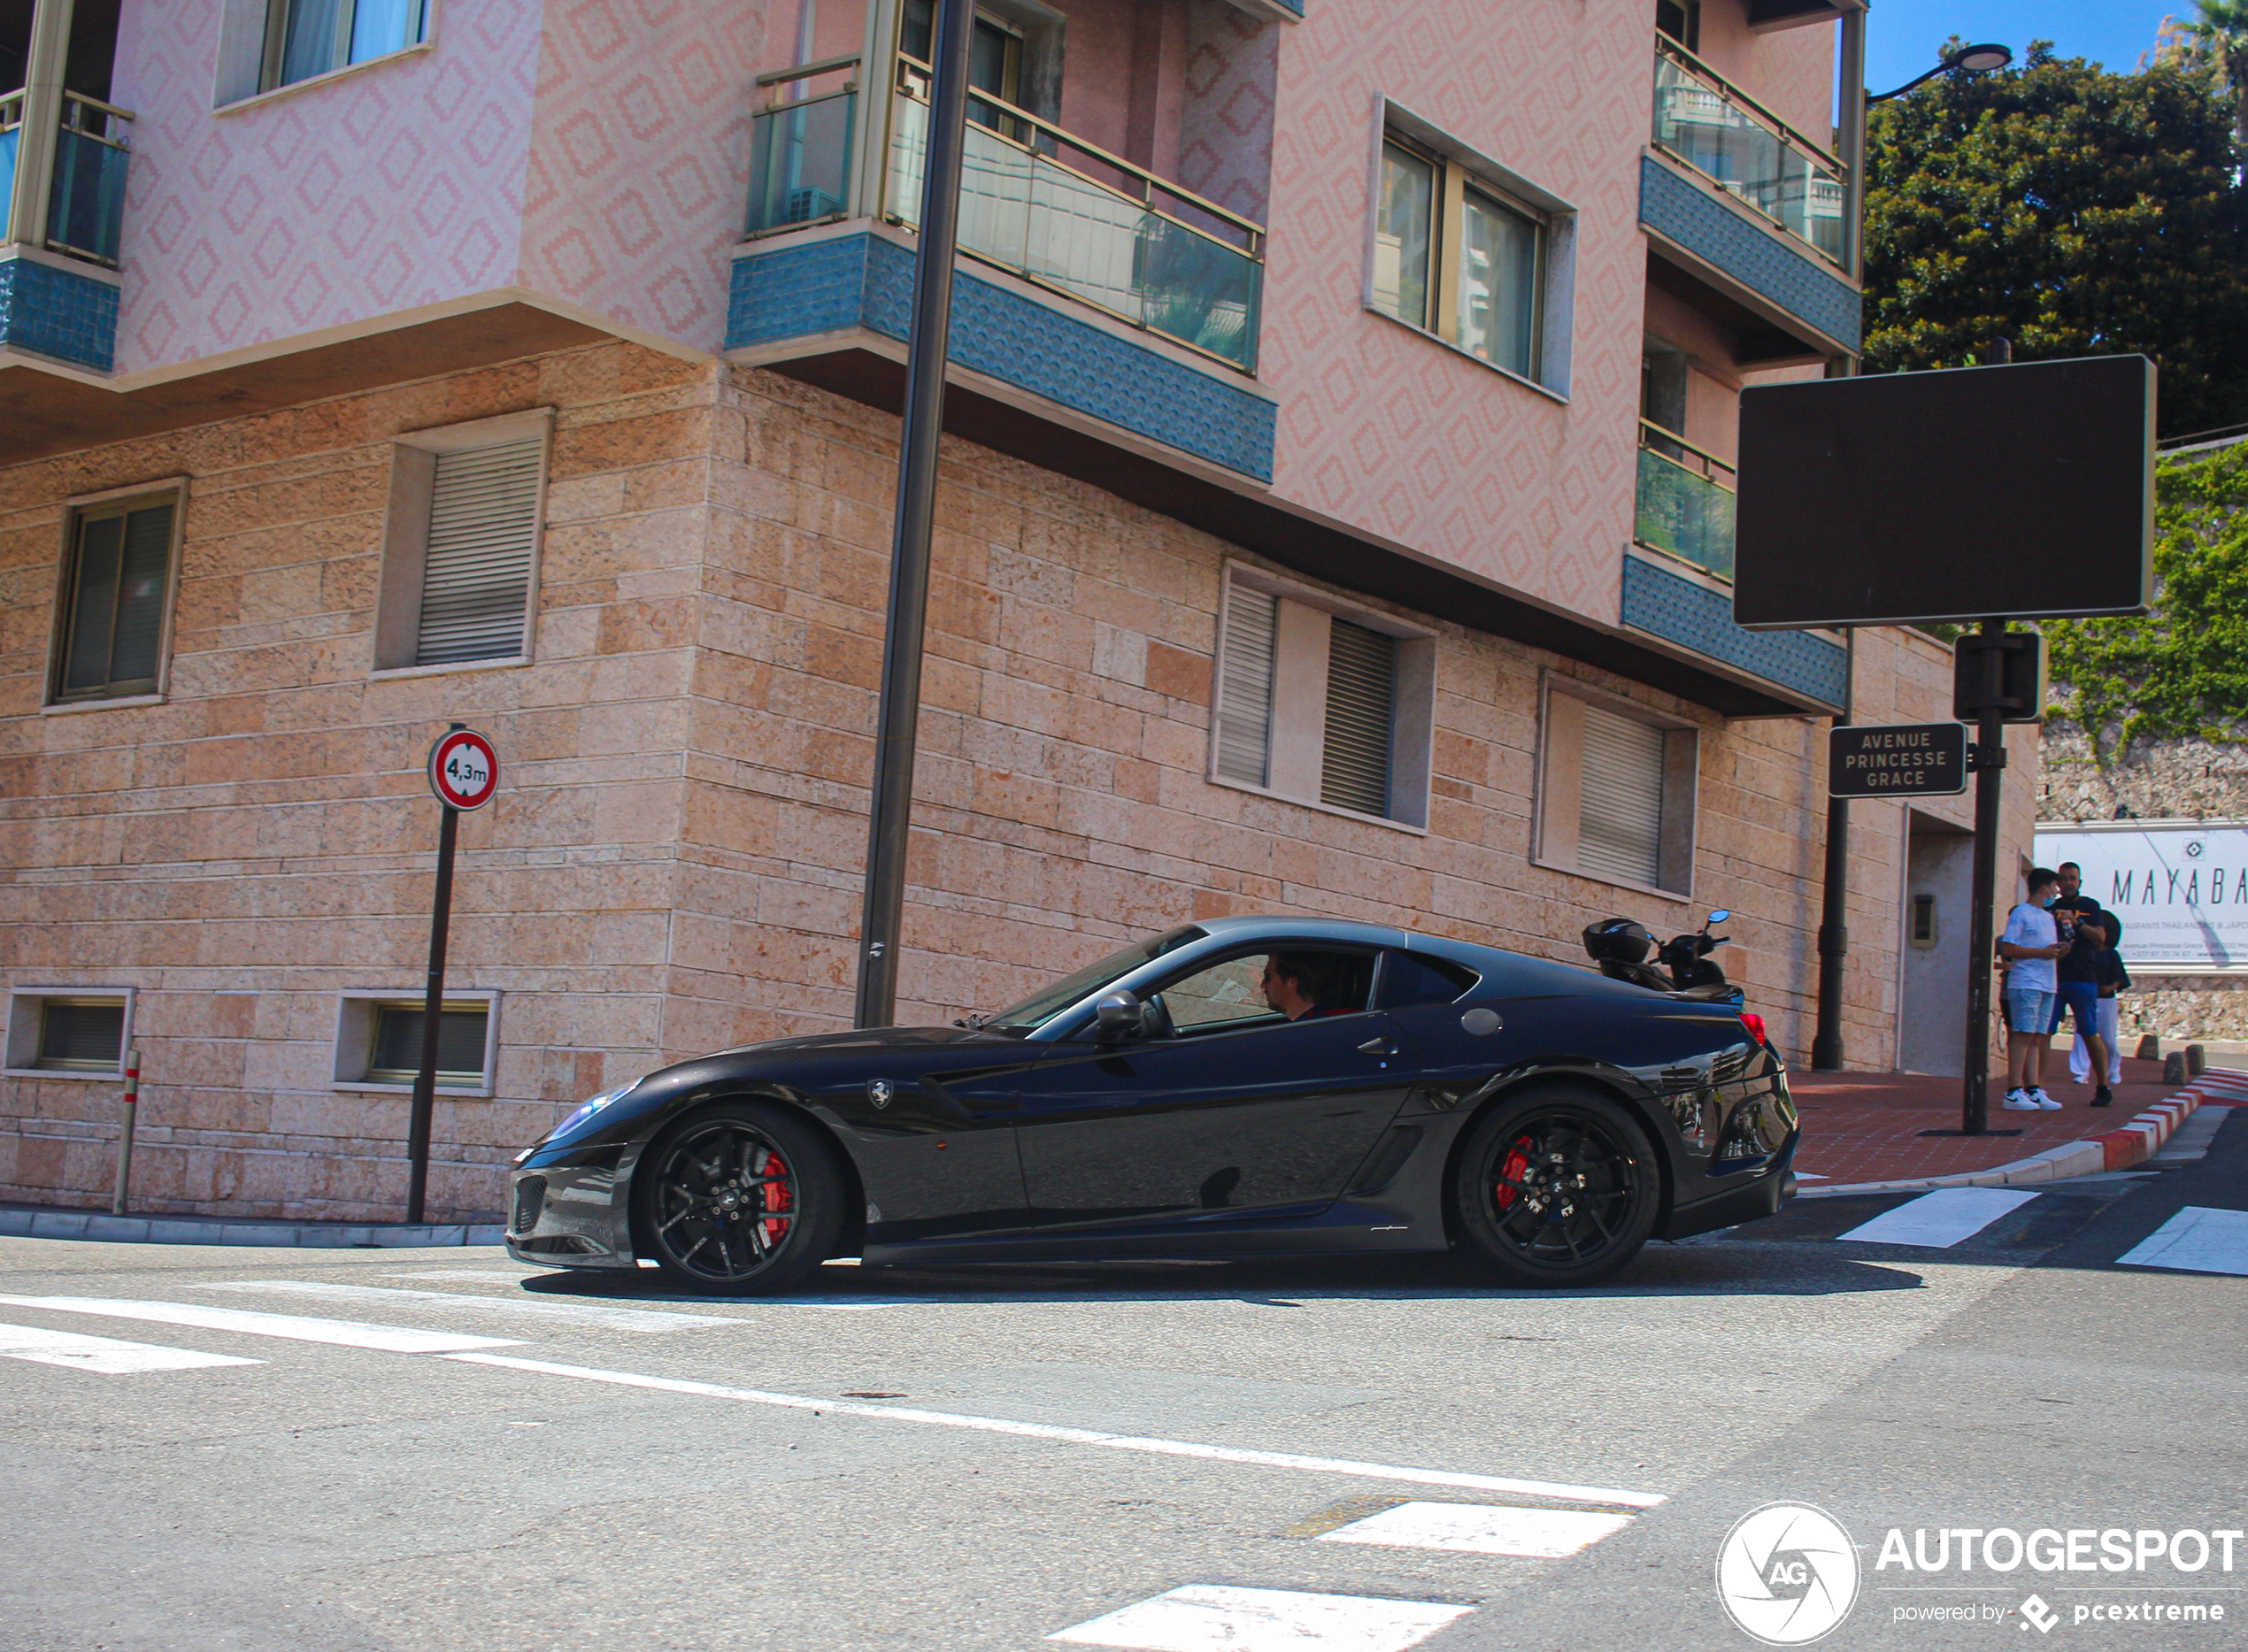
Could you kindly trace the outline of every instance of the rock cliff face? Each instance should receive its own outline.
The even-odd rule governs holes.
[[[2057,724],[2044,734],[2038,819],[2053,824],[2129,818],[2248,821],[2248,745],[2190,740],[2140,745],[2101,768],[2082,734]],[[2144,977],[2122,1001],[2121,1023],[2128,1046],[2139,1034],[2153,1033],[2168,1043],[2198,1040],[2248,1041],[2248,979],[2221,976]],[[2131,954],[2127,934],[2122,950],[2128,964]]]

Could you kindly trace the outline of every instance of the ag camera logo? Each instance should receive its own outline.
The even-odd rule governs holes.
[[[1794,1647],[1814,1642],[1842,1624],[1853,1606],[1859,1589],[1860,1570],[1857,1549],[1841,1524],[1819,1508],[1791,1502],[1773,1502],[1752,1511],[1735,1524],[1720,1548],[1716,1575],[1717,1593],[1729,1617],[1742,1631],[1767,1646]]]

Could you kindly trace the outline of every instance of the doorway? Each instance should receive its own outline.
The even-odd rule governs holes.
[[[1903,1071],[1959,1077],[1964,1071],[1967,952],[1973,861],[1973,834],[1966,829],[1908,809],[1906,876],[1900,937],[1901,983],[1897,1064]]]

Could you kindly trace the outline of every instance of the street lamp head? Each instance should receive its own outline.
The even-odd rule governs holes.
[[[1976,73],[1990,72],[2005,68],[2013,61],[2013,54],[2008,47],[1998,43],[1979,43],[1964,46],[1944,54],[1945,67]]]

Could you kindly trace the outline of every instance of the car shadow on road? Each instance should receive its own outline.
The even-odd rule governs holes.
[[[681,1291],[652,1269],[621,1272],[563,1271],[527,1277],[521,1288],[533,1295],[686,1303],[726,1301],[846,1309],[945,1302],[1036,1302],[1233,1300],[1285,1310],[1312,1300],[1554,1299],[1641,1297],[1825,1296],[1921,1288],[1922,1274],[1907,1265],[1843,1256],[1830,1245],[1708,1241],[1651,1246],[1612,1282],[1582,1290],[1523,1290],[1495,1286],[1468,1259],[1453,1255],[1210,1261],[960,1264],[944,1267],[866,1267],[829,1263],[804,1291],[776,1298],[704,1296]]]

